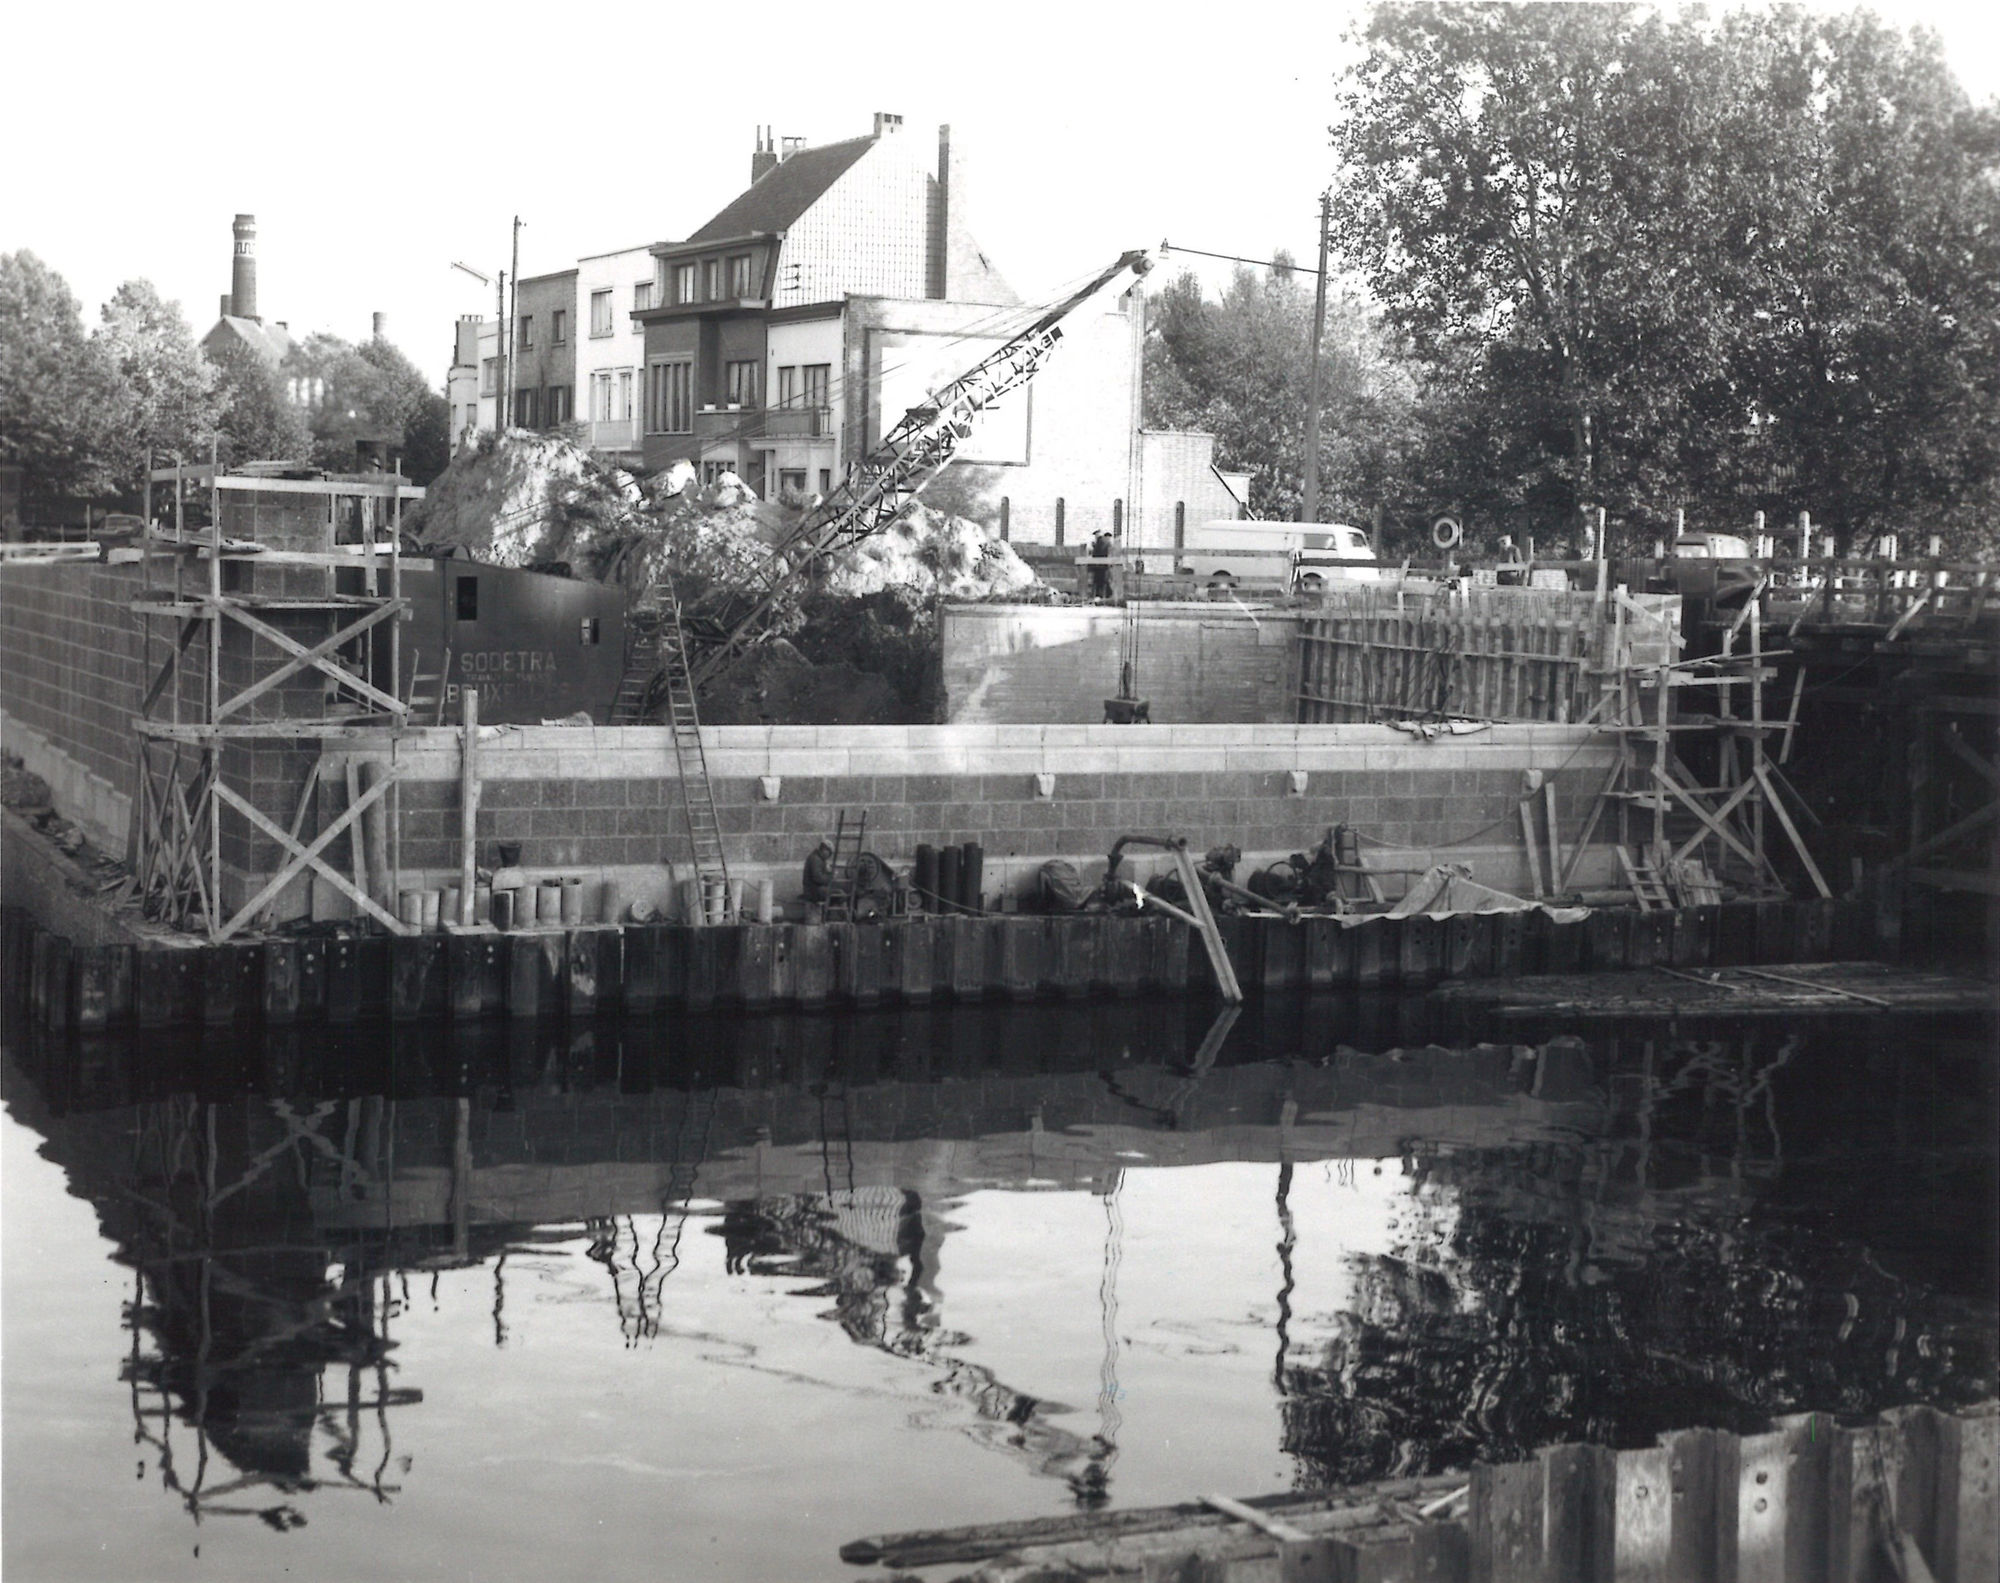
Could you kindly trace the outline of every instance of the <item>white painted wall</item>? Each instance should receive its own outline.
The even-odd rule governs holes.
[[[576,417],[590,423],[593,445],[638,447],[641,432],[643,391],[640,384],[645,352],[643,330],[632,318],[635,287],[645,282],[657,293],[656,260],[644,245],[577,260],[577,302],[572,321],[576,326]],[[593,334],[592,297],[599,291],[611,292],[611,332],[607,335]],[[598,421],[596,378],[600,373],[610,375],[611,419],[609,426]],[[629,419],[625,403],[625,391],[629,390]]]

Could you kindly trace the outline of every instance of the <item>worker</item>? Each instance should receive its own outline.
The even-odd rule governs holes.
[[[803,897],[809,903],[824,903],[830,894],[834,854],[834,849],[829,842],[822,839],[805,861],[802,879]]]
[[[1108,600],[1113,596],[1109,561],[1112,554],[1112,536],[1107,530],[1099,530],[1093,537],[1090,544],[1090,556],[1100,563],[1090,566],[1092,599]]]

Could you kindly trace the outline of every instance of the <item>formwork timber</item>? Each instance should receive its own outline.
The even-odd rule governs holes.
[[[1781,1416],[1765,1432],[1743,1435],[1701,1427],[1670,1433],[1648,1448],[1554,1445],[1527,1462],[1476,1465],[1467,1473],[1234,1500],[1214,1495],[1176,1506],[1106,1511],[856,1540],[842,1547],[843,1560],[895,1570],[980,1563],[972,1571],[935,1574],[973,1583],[1084,1577],[1166,1583],[1608,1583],[1614,1579],[1867,1583],[1890,1579],[1982,1583],[2000,1574],[2000,1403],[1987,1402],[1951,1414],[1923,1406],[1898,1407],[1858,1426],[1821,1412]]]
[[[395,936],[361,933],[291,934],[217,944],[80,944],[40,927],[23,908],[5,907],[0,990],[42,1027],[90,1032],[108,1028],[531,1018],[718,1008],[815,1010],[888,1003],[1216,994],[1213,972],[1188,927],[1166,916],[1097,914],[912,916],[868,923],[637,924],[498,930],[486,924]],[[1877,949],[1878,913],[1867,900],[1729,903],[1673,910],[1598,910],[1572,922],[1538,910],[1441,916],[1226,915],[1218,920],[1230,961],[1247,992],[1427,990],[1443,981],[1661,966],[1686,969],[1862,959]]]

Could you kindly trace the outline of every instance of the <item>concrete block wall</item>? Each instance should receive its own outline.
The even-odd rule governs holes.
[[[1118,694],[1123,610],[1107,606],[948,605],[941,616],[941,647],[948,722],[970,724],[1101,723],[1104,701]],[[1149,603],[1139,622],[1136,692],[1149,701],[1155,724],[1281,723],[1294,717],[1291,674],[1298,615],[1242,605]]]
[[[1182,834],[1196,850],[1233,841],[1254,868],[1310,847],[1336,822],[1358,827],[1370,862],[1391,870],[1465,862],[1480,881],[1525,894],[1529,885],[1517,814],[1524,771],[1539,770],[1556,783],[1560,823],[1572,841],[1617,750],[1613,738],[1579,726],[1501,725],[1472,735],[1426,741],[1385,726],[1192,725],[1161,727],[947,725],[938,727],[723,727],[704,730],[706,753],[732,877],[773,879],[780,900],[797,896],[802,860],[845,812],[868,812],[868,847],[901,869],[919,844],[982,843],[988,895],[1023,888],[1046,858],[1066,857],[1096,878],[1109,845],[1122,833]],[[689,873],[687,841],[669,734],[662,728],[495,727],[484,735],[478,862],[491,867],[493,841],[521,841],[525,870],[616,879],[625,895],[671,907],[673,878]],[[401,770],[403,885],[448,883],[459,867],[459,745],[451,729],[410,732],[392,750]],[[1579,886],[1616,884],[1612,849],[1596,846],[1578,869]],[[341,745],[341,753],[389,759],[392,742],[386,737]],[[342,916],[347,905],[322,884],[313,903],[320,916]],[[345,793],[323,792],[321,818],[331,818]],[[322,783],[337,789],[344,776],[332,754]],[[1292,793],[1292,772],[1306,773],[1304,795]],[[1407,881],[1390,875],[1384,889],[1398,895]]]
[[[138,565],[69,564],[6,567],[0,580],[0,739],[51,785],[62,813],[79,821],[100,845],[113,841],[121,851],[133,785],[135,745],[129,724],[143,697],[145,682],[140,625],[129,604],[141,588]],[[155,659],[164,658],[165,644],[155,644]]]

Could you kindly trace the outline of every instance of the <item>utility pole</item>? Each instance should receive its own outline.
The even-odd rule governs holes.
[[[514,426],[514,389],[515,379],[514,356],[517,334],[519,235],[523,222],[516,214],[513,219],[511,267],[512,296],[507,313],[501,327],[505,346],[504,418],[500,426],[503,430]]]
[[[1306,452],[1301,520],[1308,523],[1319,521],[1319,445],[1322,367],[1321,349],[1326,309],[1326,287],[1330,223],[1330,192],[1329,188],[1321,196],[1318,266],[1310,365],[1309,396],[1305,434]]]

